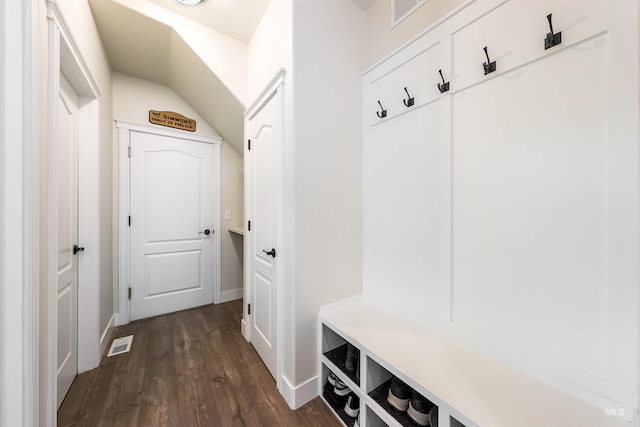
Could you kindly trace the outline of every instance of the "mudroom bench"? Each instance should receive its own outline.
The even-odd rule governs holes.
[[[414,426],[407,415],[393,410],[385,401],[391,377],[395,375],[438,407],[438,427],[542,427],[594,426],[601,427],[628,427],[632,425],[616,408],[603,409],[590,404],[480,353],[463,346],[427,327],[377,304],[358,297],[324,307],[319,314],[320,349],[318,391],[343,424],[352,427],[356,419],[345,414],[344,408],[335,406],[326,396],[325,385],[331,371],[360,398],[360,426]],[[359,349],[359,375],[347,372],[344,365],[347,342]]]

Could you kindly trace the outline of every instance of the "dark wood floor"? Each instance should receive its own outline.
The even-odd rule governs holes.
[[[108,358],[104,356],[98,368],[77,376],[58,413],[58,426],[142,426],[146,427],[165,426],[195,427],[206,426],[341,426],[338,421],[319,397],[296,411],[291,411],[276,388],[275,382],[253,348],[239,333],[242,304],[240,300],[218,305],[212,305],[131,323],[116,329],[114,338],[135,334],[131,352]]]

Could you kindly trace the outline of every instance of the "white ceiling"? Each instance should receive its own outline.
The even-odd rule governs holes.
[[[185,5],[175,0],[148,0],[148,1],[201,24],[205,25],[242,42],[248,44],[268,5],[270,0],[205,0],[198,4],[191,6]]]

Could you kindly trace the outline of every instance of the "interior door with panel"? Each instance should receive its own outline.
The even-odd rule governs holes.
[[[79,103],[77,94],[63,75],[60,74],[60,91],[58,104],[56,162],[56,175],[57,215],[58,219],[57,236],[58,247],[57,260],[57,405],[58,409],[78,372],[78,338],[77,334],[78,310],[77,302],[78,288],[78,249],[77,245],[78,233],[78,160],[79,126],[78,115]]]
[[[249,209],[250,229],[248,233],[249,269],[248,280],[252,290],[251,307],[251,342],[275,379],[277,370],[277,265],[276,261],[278,254],[276,246],[278,233],[277,216],[277,166],[276,148],[277,128],[276,121],[277,117],[278,97],[274,95],[249,121],[247,126],[250,148],[247,153],[249,169],[248,177],[249,181]]]
[[[131,132],[130,187],[131,285],[131,320],[144,318],[213,303],[214,287],[214,252],[215,248],[214,215],[214,144],[164,135],[141,132]]]

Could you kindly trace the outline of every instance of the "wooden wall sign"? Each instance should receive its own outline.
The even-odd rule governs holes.
[[[196,128],[196,121],[174,112],[149,110],[149,122],[155,124],[192,132],[194,132]]]

